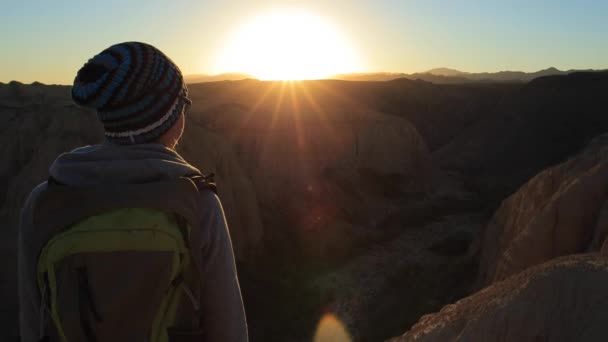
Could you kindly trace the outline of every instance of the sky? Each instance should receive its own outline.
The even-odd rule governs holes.
[[[207,74],[221,71],[248,72],[248,70],[217,70],[218,60],[235,35],[244,24],[261,13],[278,9],[311,13],[321,18],[338,32],[359,60],[350,72],[419,72],[438,67],[446,67],[472,72],[509,70],[534,71],[550,67],[562,69],[608,69],[608,0],[529,0],[525,1],[463,0],[351,0],[261,1],[247,0],[109,0],[105,1],[67,0],[0,0],[0,82],[16,80],[26,83],[37,81],[49,84],[71,84],[78,69],[90,58],[112,44],[127,41],[143,41],[156,46],[176,62],[184,74]],[[242,51],[243,58],[247,58],[248,51]]]

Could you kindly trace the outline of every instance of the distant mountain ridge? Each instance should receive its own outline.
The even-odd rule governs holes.
[[[223,73],[221,74],[213,75],[203,74],[199,74],[185,75],[184,79],[187,84],[198,83],[210,82],[223,81],[232,81],[255,78],[249,74],[241,73]]]
[[[427,71],[426,73],[436,75],[452,77],[460,77],[469,79],[482,81],[485,80],[508,81],[529,81],[535,78],[544,76],[563,75],[582,70],[574,70],[562,71],[554,67],[549,68],[529,73],[518,71],[502,71],[491,73],[486,72],[478,73],[474,73],[462,72],[457,70],[445,68],[438,68]]]
[[[450,68],[440,67],[417,73],[379,72],[334,74],[326,79],[353,81],[390,81],[403,78],[414,80],[421,80],[438,84],[457,84],[479,82],[510,82],[521,83],[528,82],[536,78],[546,76],[565,75],[576,72],[584,71],[588,72],[599,71],[608,71],[608,69],[572,69],[563,71],[553,67],[551,67],[534,72],[510,71],[486,72],[475,73],[465,72]],[[217,75],[201,74],[184,75],[184,81],[189,84],[224,81],[236,81],[248,79],[257,79],[252,75],[244,73],[222,73]],[[22,82],[16,81],[12,81],[7,83],[0,82],[0,84],[8,84],[12,83],[23,84]],[[33,81],[32,85],[45,85],[42,83]]]
[[[449,83],[491,82],[527,82],[539,77],[559,75],[564,75],[580,71],[600,71],[591,69],[583,70],[574,70],[574,69],[563,71],[556,68],[552,67],[534,72],[509,71],[472,73],[443,67],[441,68],[436,68],[423,72],[410,74],[402,73],[388,73],[384,72],[370,73],[337,74],[330,78],[335,79],[354,81],[388,81],[400,78],[406,78],[416,80],[418,79],[434,83],[444,84]]]
[[[592,69],[582,70],[577,70],[571,69],[565,71],[552,67],[534,72],[510,71],[486,72],[475,73],[467,72],[449,68],[441,67],[417,73],[407,74],[408,73],[385,72],[357,73],[336,74],[327,78],[331,79],[353,81],[389,81],[402,78],[414,80],[421,80],[438,84],[454,84],[478,82],[518,82],[516,83],[528,82],[536,78],[545,76],[564,75],[579,71],[597,71]],[[216,75],[199,74],[191,75],[186,75],[184,78],[187,84],[222,81],[233,81],[247,79],[256,79],[251,75],[243,73],[223,73]]]

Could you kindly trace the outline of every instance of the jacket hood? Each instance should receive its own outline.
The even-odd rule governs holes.
[[[171,179],[189,175],[200,174],[199,170],[186,162],[177,152],[157,143],[138,144],[123,146],[107,143],[82,147],[60,155],[51,166],[49,172],[52,177],[59,182],[66,185],[87,186],[102,184],[142,183],[164,179]]]

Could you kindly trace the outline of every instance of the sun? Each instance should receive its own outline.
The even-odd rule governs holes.
[[[229,37],[218,55],[214,69],[214,73],[237,72],[243,72],[263,80],[297,80],[326,78],[332,74],[353,72],[359,70],[360,64],[358,57],[348,40],[328,21],[321,17],[305,11],[297,10],[273,10],[259,15],[246,22]]]

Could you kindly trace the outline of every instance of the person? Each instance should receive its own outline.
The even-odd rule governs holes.
[[[78,105],[96,110],[105,132],[105,141],[100,144],[82,147],[61,155],[51,164],[49,180],[37,186],[31,193],[22,209],[19,231],[19,279],[20,331],[22,342],[38,341],[45,336],[46,323],[44,312],[48,311],[36,272],[39,251],[35,250],[36,236],[41,229],[35,216],[40,196],[56,183],[69,188],[97,187],[145,184],[161,179],[165,180],[200,175],[200,171],[185,161],[175,150],[184,130],[186,112],[191,102],[180,70],[166,55],[151,45],[138,42],[126,42],[109,47],[89,60],[78,72],[71,91],[73,100]],[[196,258],[200,258],[200,264],[194,264],[203,282],[200,288],[200,314],[204,341],[248,341],[247,325],[228,228],[220,200],[213,191],[202,189],[199,194],[200,220],[195,232],[198,240],[192,248]],[[112,268],[120,266],[118,261]],[[60,204],[55,210],[63,209]]]

